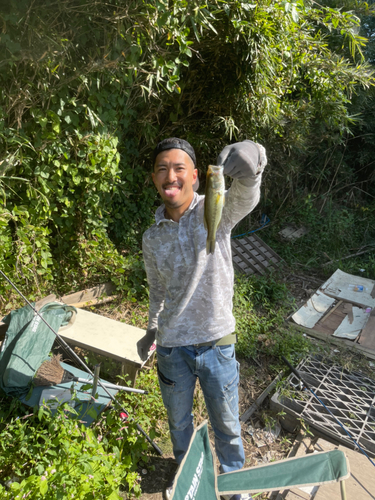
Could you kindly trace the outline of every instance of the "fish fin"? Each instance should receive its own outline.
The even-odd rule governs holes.
[[[207,239],[206,246],[206,255],[213,254],[215,250],[215,240],[216,239],[212,240]]]

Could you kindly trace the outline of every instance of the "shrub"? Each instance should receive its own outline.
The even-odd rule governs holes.
[[[92,428],[85,427],[71,414],[72,410],[69,406],[62,405],[54,416],[47,407],[43,406],[28,414],[22,405],[14,400],[10,405],[10,410],[6,410],[6,403],[3,398],[0,416],[0,497],[12,499],[23,498],[38,499],[42,498],[54,500],[70,498],[85,499],[120,499],[120,489],[130,490],[138,497],[140,493],[136,468],[141,455],[148,446],[143,436],[139,434],[134,423],[122,421],[113,409],[101,419],[99,424]]]

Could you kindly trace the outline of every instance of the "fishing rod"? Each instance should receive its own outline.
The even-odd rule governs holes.
[[[281,356],[282,359],[287,365],[296,377],[304,384],[305,388],[309,390],[312,394],[332,417],[340,426],[348,436],[354,443],[359,450],[366,456],[373,466],[375,466],[374,462],[349,432],[333,414],[329,409],[319,398],[314,392],[311,388],[302,377],[300,373],[296,370],[284,356]]]
[[[0,273],[5,279],[20,296],[33,311],[44,323],[54,334],[61,345],[69,354],[73,356],[73,359],[79,363],[85,370],[88,373],[94,378],[94,374],[86,364],[68,345],[62,338],[49,324],[43,317],[29,301],[21,292],[11,280],[7,277],[0,268]],[[98,378],[98,383],[100,386],[115,404],[117,404],[123,412],[127,415],[129,414],[111,393],[103,383]],[[135,422],[137,428],[158,453],[159,455],[163,454],[162,450],[151,439],[139,424]]]

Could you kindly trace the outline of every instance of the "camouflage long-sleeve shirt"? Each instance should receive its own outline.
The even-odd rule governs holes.
[[[225,203],[221,220],[216,237],[216,245],[214,254],[206,255],[206,243],[207,233],[203,224],[204,204],[204,197],[195,193],[191,204],[178,223],[165,218],[165,206],[161,205],[157,210],[155,216],[156,222],[143,234],[143,253],[149,288],[149,329],[158,328],[156,337],[158,344],[167,347],[190,345],[219,339],[235,331],[235,319],[232,312],[232,302],[234,277],[230,239],[232,228],[257,205],[260,195],[261,173],[251,179],[246,179],[245,184],[235,179],[225,195]]]

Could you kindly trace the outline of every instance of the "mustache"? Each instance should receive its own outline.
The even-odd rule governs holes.
[[[162,185],[162,188],[164,189],[173,188],[171,187],[176,187],[180,188],[181,187],[180,183],[176,182],[174,183],[166,183]]]

